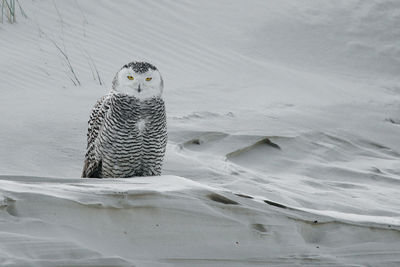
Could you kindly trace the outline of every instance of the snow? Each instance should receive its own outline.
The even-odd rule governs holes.
[[[399,37],[400,3],[394,0],[298,1],[227,1],[161,1],[29,0],[20,2],[28,18],[17,15],[17,24],[0,23],[0,88],[2,95],[0,109],[0,266],[100,266],[269,266],[318,265],[349,266],[399,266],[400,201],[398,195],[400,180],[400,89],[399,82],[400,58]],[[152,62],[161,72],[165,85],[163,92],[167,110],[169,142],[162,176],[124,179],[80,179],[86,145],[87,121],[92,107],[99,97],[109,92],[114,74],[125,64],[138,58]]]

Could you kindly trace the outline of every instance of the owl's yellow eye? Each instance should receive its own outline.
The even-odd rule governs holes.
[[[129,75],[129,76],[126,77],[130,80],[134,80],[134,77]]]
[[[152,79],[153,78],[150,77],[146,78],[146,81],[151,81]]]

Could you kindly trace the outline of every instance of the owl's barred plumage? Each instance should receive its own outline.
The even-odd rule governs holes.
[[[90,116],[87,140],[87,149],[82,177],[98,178],[107,177],[125,178],[135,176],[147,176],[160,175],[167,142],[167,136],[165,106],[161,95],[163,83],[158,71],[153,65],[145,62],[134,62],[124,66],[117,74],[110,94],[101,98],[94,107]],[[127,73],[136,77],[137,82],[128,82],[124,80]],[[144,77],[148,78],[151,76],[155,79],[155,83],[145,83]],[[150,94],[145,90],[155,92]],[[146,97],[141,97],[142,91]]]

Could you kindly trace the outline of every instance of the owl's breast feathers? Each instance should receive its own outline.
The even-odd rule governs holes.
[[[166,119],[164,101],[160,98],[153,98],[143,101],[125,95],[111,94],[100,99],[96,104],[92,111],[89,122],[87,152],[85,158],[85,164],[82,177],[122,177],[156,175],[160,175],[167,140]]]

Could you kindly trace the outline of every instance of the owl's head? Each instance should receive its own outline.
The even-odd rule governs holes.
[[[163,81],[160,73],[157,68],[153,65],[146,62],[135,61],[127,64],[123,66],[114,78],[112,85],[112,91],[119,93],[124,94],[135,97],[141,100],[144,100],[155,97],[159,97],[162,95],[163,87]]]

